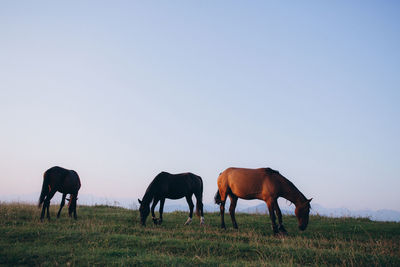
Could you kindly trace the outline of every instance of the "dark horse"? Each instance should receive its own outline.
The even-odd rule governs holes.
[[[154,224],[161,224],[165,199],[178,199],[185,197],[190,209],[189,217],[185,223],[185,225],[192,223],[193,209],[192,195],[194,194],[197,200],[196,207],[196,212],[197,216],[201,216],[200,224],[204,224],[203,205],[202,201],[203,187],[203,183],[201,177],[191,173],[173,174],[165,172],[160,172],[153,180],[148,187],[142,200],[138,199],[140,206],[139,210],[140,214],[141,224],[145,226],[146,219],[150,212],[150,204],[152,201],[151,212]],[[160,204],[159,211],[160,217],[158,220],[155,216],[154,209],[160,200]]]
[[[221,222],[221,227],[225,229],[224,214],[226,197],[229,196],[231,201],[229,209],[234,228],[238,228],[235,218],[235,209],[238,198],[247,199],[257,199],[264,200],[267,204],[274,234],[278,234],[279,230],[283,234],[287,234],[282,222],[282,218],[281,211],[278,205],[277,198],[282,197],[294,203],[296,207],[295,214],[298,220],[298,226],[301,231],[305,230],[308,224],[309,219],[310,203],[312,199],[308,199],[287,179],[278,172],[269,168],[252,169],[238,168],[228,168],[218,176],[218,190],[215,196],[215,200],[216,204],[220,204]],[[275,212],[279,222],[279,229],[276,223]]]
[[[41,194],[39,200],[39,209],[44,201],[44,204],[42,210],[40,220],[41,218],[42,222],[45,215],[45,211],[47,207],[47,217],[50,221],[50,215],[49,211],[50,201],[54,195],[57,191],[63,194],[62,199],[58,213],[56,218],[59,218],[62,209],[65,203],[66,195],[70,194],[69,205],[69,215],[70,217],[73,211],[74,215],[74,218],[77,219],[76,208],[76,204],[78,192],[81,186],[80,178],[76,172],[72,170],[69,170],[56,166],[49,169],[44,173],[44,177]]]

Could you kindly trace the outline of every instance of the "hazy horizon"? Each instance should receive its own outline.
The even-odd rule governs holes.
[[[55,165],[78,171],[82,182],[81,194],[120,198],[141,197],[154,177],[161,171],[173,173],[192,172],[203,177],[205,202],[211,202],[217,189],[216,181],[219,173],[229,167],[261,168],[270,167],[277,170],[294,183],[305,196],[326,207],[346,207],[352,209],[391,209],[400,211],[400,155],[400,52],[400,3],[394,1],[376,2],[372,1],[354,2],[337,1],[330,3],[316,1],[287,3],[258,1],[246,2],[170,2],[92,1],[63,3],[47,1],[1,1],[0,10],[0,200],[8,195],[25,195],[40,191],[44,171]]]

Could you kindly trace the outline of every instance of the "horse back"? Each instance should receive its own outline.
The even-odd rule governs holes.
[[[178,199],[191,194],[199,192],[202,193],[203,186],[201,177],[191,173],[172,174],[164,172],[162,172],[155,178],[154,185],[155,194],[161,197],[164,197],[172,199]]]
[[[273,170],[269,168],[250,169],[244,168],[229,168],[222,172],[218,179],[218,186],[220,190],[226,190],[226,193],[232,193],[238,197],[244,199],[260,199],[265,200],[271,197],[273,197],[279,194],[280,182],[279,183],[280,176],[279,172]]]
[[[81,186],[81,184],[80,179],[78,175],[75,171],[66,169],[61,167],[56,166],[49,169],[45,172],[44,177],[47,181],[48,184],[50,188],[54,188],[58,191],[62,193],[77,193]]]

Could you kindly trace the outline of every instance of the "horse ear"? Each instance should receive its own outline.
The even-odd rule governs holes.
[[[142,202],[139,198],[138,200],[139,204],[142,204]]]
[[[311,198],[307,200],[309,204],[311,202],[313,198]]]

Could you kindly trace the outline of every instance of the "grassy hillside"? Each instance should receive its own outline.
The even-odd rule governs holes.
[[[369,266],[373,265],[400,266],[400,223],[373,222],[367,219],[344,218],[336,219],[314,216],[310,218],[309,228],[304,232],[299,232],[296,227],[296,218],[292,216],[283,217],[290,236],[283,238],[277,238],[272,235],[269,218],[265,215],[237,214],[239,230],[233,230],[229,215],[226,216],[228,230],[219,229],[219,215],[215,213],[205,214],[207,226],[199,227],[197,217],[190,226],[183,226],[188,213],[179,212],[165,214],[163,226],[154,226],[149,217],[146,227],[139,226],[139,212],[119,208],[103,206],[88,207],[84,206],[78,207],[78,221],[71,220],[67,215],[67,209],[63,210],[62,216],[58,221],[55,217],[57,207],[52,205],[52,221],[39,223],[39,211],[36,206],[19,204],[2,204],[0,206],[0,265],[41,265],[45,266],[66,265],[180,265],[271,266],[314,265],[334,265]]]

